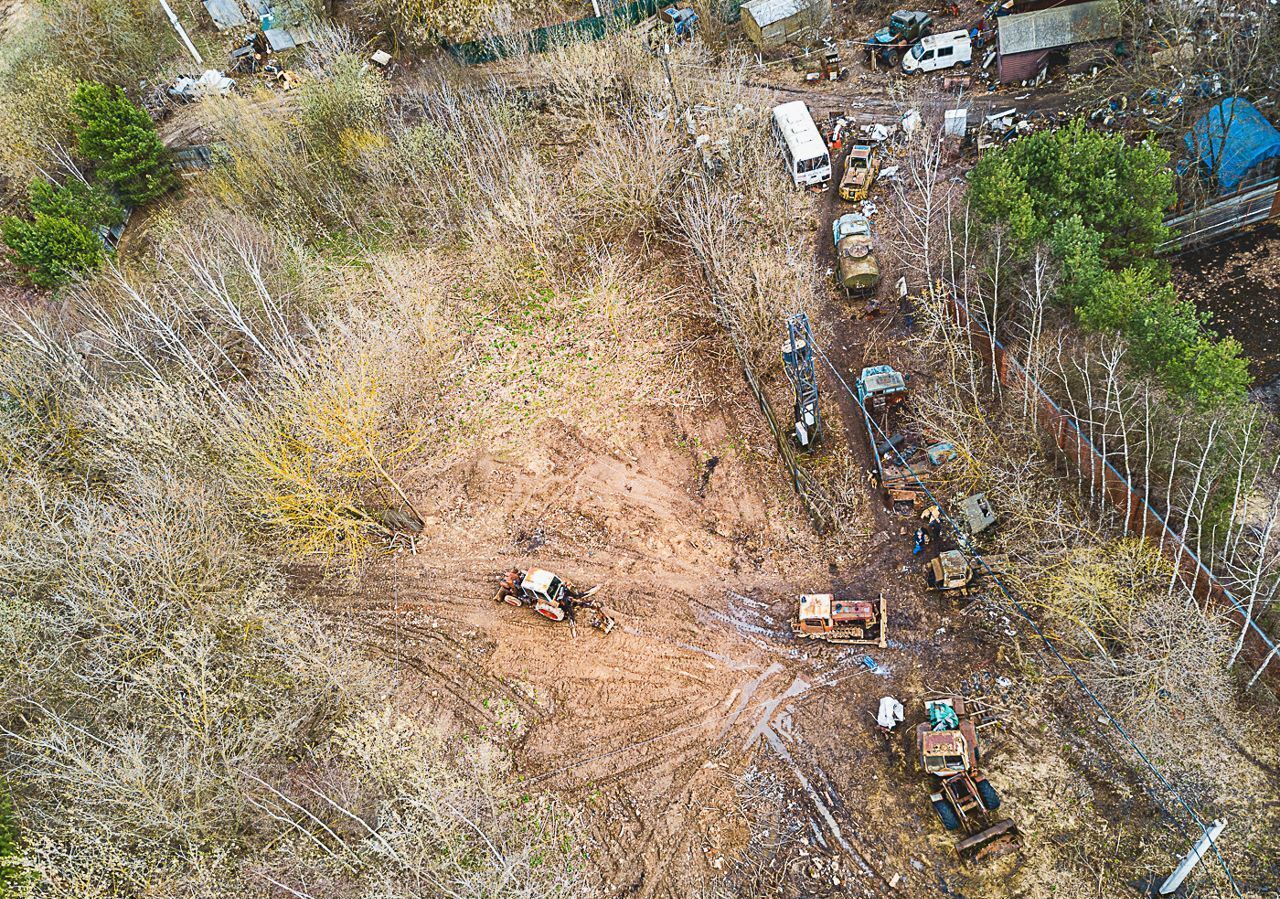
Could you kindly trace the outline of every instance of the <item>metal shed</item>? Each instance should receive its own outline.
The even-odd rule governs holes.
[[[816,40],[819,29],[830,20],[832,11],[831,0],[751,0],[741,6],[743,31],[761,49],[771,49],[787,43],[810,43]]]
[[[1036,74],[1043,65],[1050,51],[1072,45],[1119,37],[1122,22],[1118,0],[1086,0],[1086,2],[1063,3],[1035,10],[997,17],[998,76],[1002,82],[1023,80]]]

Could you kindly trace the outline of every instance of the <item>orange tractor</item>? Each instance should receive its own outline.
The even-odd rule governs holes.
[[[615,620],[606,613],[602,604],[592,598],[601,587],[596,586],[586,590],[579,590],[573,584],[546,570],[537,568],[526,571],[512,569],[503,576],[495,601],[504,601],[510,605],[531,607],[539,614],[553,621],[568,621],[574,624],[577,609],[591,609],[591,625],[607,634],[616,626]]]
[[[925,701],[926,721],[917,726],[917,742],[923,769],[935,780],[939,788],[929,796],[941,822],[948,831],[964,830],[968,835],[957,844],[957,851],[964,857],[980,858],[1001,854],[1017,845],[1018,828],[1012,819],[1004,818],[984,828],[982,826],[1000,806],[1000,796],[979,769],[980,752],[978,730],[961,697]]]

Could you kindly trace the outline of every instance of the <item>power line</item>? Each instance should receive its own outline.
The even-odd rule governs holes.
[[[1208,828],[1191,806],[1137,745],[1122,724],[1088,686],[1074,667],[1062,654],[1029,613],[1011,594],[1000,579],[968,540],[963,539],[963,533],[959,526],[883,430],[862,408],[861,402],[822,348],[814,341],[813,348],[826,363],[841,385],[863,412],[863,417],[881,436],[903,466],[946,520],[951,529],[961,539],[957,542],[979,564],[1007,601],[1029,625],[1051,653],[1072,677],[1083,692],[1103,714],[1124,741],[1137,755],[1165,789],[1173,796],[1206,836],[1237,897],[1245,899],[1225,859],[1219,850],[1215,839],[1209,836]]]

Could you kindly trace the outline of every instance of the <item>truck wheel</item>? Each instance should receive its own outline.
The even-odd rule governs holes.
[[[895,50],[889,52],[888,57],[888,66],[895,69],[900,64],[902,56],[900,52]]]
[[[987,811],[992,812],[999,808],[1001,801],[997,792],[990,782],[984,779],[977,783],[978,792],[983,805]]]
[[[932,804],[939,818],[945,829],[949,831],[956,830],[960,825],[959,817],[948,801],[944,799],[933,800]]]

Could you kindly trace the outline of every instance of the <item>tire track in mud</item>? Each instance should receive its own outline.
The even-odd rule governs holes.
[[[634,625],[622,625],[623,633],[664,647],[660,657],[675,666],[709,660],[728,670],[752,674],[726,697],[718,696],[686,715],[677,714],[688,702],[682,695],[663,696],[637,707],[612,712],[605,727],[580,721],[581,729],[592,734],[594,745],[608,745],[613,737],[629,736],[627,743],[572,765],[526,772],[530,786],[568,776],[572,781],[557,788],[580,802],[596,791],[622,796],[652,780],[670,781],[667,806],[690,805],[699,774],[713,757],[744,760],[762,739],[800,784],[819,782],[827,797],[836,794],[826,777],[807,773],[790,753],[779,753],[772,729],[756,731],[748,747],[730,737],[739,726],[772,720],[777,711],[848,678],[868,673],[857,664],[841,665],[798,691],[752,701],[770,681],[793,682],[798,671],[813,675],[806,660],[795,660],[795,637],[776,626],[767,604],[735,591],[723,591],[729,611],[720,610],[687,593],[659,588],[648,593],[671,608],[686,608],[690,638],[721,647],[727,642],[753,647],[747,657],[757,657],[759,648],[784,657],[765,665],[673,639]],[[369,607],[360,610],[369,627],[383,638],[419,647],[432,661],[378,647],[384,653],[442,686],[476,724],[492,725],[497,718],[472,698],[477,693],[501,696],[515,702],[529,718],[531,731],[555,719],[504,680],[476,674],[488,652],[454,637],[448,630],[475,627],[469,620],[441,615],[442,610],[464,608],[474,611],[474,599],[428,602],[399,601],[396,609]],[[864,858],[847,848],[849,840],[867,842],[853,827],[836,823],[832,815],[849,818],[843,801],[830,801],[830,807],[814,805],[836,844],[840,843],[851,860],[883,882]],[[519,609],[502,616],[499,629],[483,635],[490,644],[517,633],[557,634],[562,628],[534,617],[522,622]],[[642,895],[663,895],[666,861],[673,853],[669,844],[641,879]],[[621,756],[629,759],[636,752],[642,757],[600,775],[574,778],[571,770]],[[428,615],[439,627],[409,619],[408,615]],[[692,836],[681,837],[687,850]]]
[[[420,545],[425,556],[399,556],[385,576],[390,591],[343,599],[340,618],[363,627],[378,650],[429,682],[464,719],[484,729],[498,722],[483,700],[493,696],[513,702],[530,726],[512,746],[527,786],[547,785],[579,804],[599,802],[631,812],[619,826],[603,815],[594,828],[603,854],[612,858],[601,869],[634,897],[688,897],[713,876],[706,855],[717,820],[732,820],[735,806],[724,772],[750,762],[755,753],[741,742],[767,705],[770,713],[840,681],[841,670],[817,673],[775,604],[756,599],[780,588],[774,577],[757,570],[735,589],[675,553],[657,533],[659,558],[631,546],[612,546],[578,557],[570,545],[547,546],[538,562],[586,584],[603,574],[605,605],[620,614],[620,629],[608,637],[547,622],[524,610],[491,603],[497,577],[511,566],[528,566],[528,549],[488,546],[466,554],[434,551],[427,539]],[[508,534],[516,534],[528,516],[574,499],[592,467],[559,459],[547,493],[513,490],[514,510],[503,516]],[[772,695],[802,675],[812,686],[798,696]],[[509,682],[512,675],[532,680],[541,704]]]

